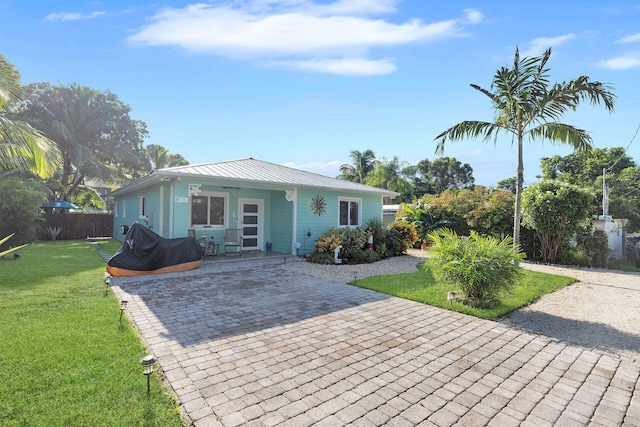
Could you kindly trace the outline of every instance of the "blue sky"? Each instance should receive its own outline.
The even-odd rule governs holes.
[[[434,137],[461,120],[492,120],[489,99],[468,85],[472,82],[488,89],[495,70],[512,63],[516,45],[523,55],[538,55],[551,46],[551,81],[565,81],[581,75],[613,85],[617,98],[615,114],[608,114],[602,106],[581,105],[577,111],[566,115],[563,121],[589,131],[596,147],[628,146],[640,122],[640,1],[463,1],[433,2],[421,0],[233,0],[192,3],[181,1],[72,1],[0,0],[3,28],[0,34],[0,52],[21,71],[22,82],[78,83],[101,90],[110,90],[132,107],[131,116],[147,123],[150,136],[146,143],[161,144],[194,164],[251,157],[336,177],[340,165],[349,162],[349,151],[372,149],[378,158],[397,157],[413,165],[422,159],[436,159]],[[444,154],[471,165],[478,184],[489,185],[515,175],[516,149],[506,135],[494,145],[472,140],[448,145]],[[539,172],[539,157],[569,154],[568,148],[538,141],[525,147],[525,182],[534,183]],[[640,140],[635,140],[628,152],[640,164]]]

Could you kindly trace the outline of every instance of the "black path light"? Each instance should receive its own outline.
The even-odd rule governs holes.
[[[108,293],[108,290],[111,283],[111,276],[109,273],[105,272],[104,280],[105,286],[105,297]]]
[[[152,375],[154,371],[154,367],[156,360],[153,355],[148,355],[141,359],[140,363],[143,369],[143,373],[147,378],[147,394],[150,394],[150,379],[151,373]]]
[[[448,292],[447,293],[447,300],[451,306],[454,301],[455,301],[456,297],[456,296],[455,292],[450,292],[452,291]]]
[[[122,323],[122,320],[123,314],[126,309],[128,302],[127,300],[121,300],[120,305],[120,323]]]

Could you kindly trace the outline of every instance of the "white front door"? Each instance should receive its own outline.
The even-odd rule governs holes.
[[[242,229],[242,244],[243,250],[262,250],[263,232],[263,200],[257,199],[239,199],[240,225]]]

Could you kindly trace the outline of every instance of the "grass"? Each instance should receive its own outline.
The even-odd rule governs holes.
[[[640,272],[640,268],[636,267],[635,261],[625,259],[621,260],[610,262],[608,268],[614,270],[619,270],[629,272]]]
[[[119,324],[119,303],[111,291],[105,296],[104,273],[106,265],[95,249],[85,241],[54,241],[35,244],[20,250],[22,257],[15,261],[0,261],[0,374],[0,426],[182,426],[176,406],[157,381],[153,381],[150,396],[146,392],[146,381],[138,362],[146,353],[135,330],[126,322]],[[117,241],[100,242],[112,254],[120,245]]]
[[[568,277],[535,272],[525,270],[523,282],[514,288],[510,294],[501,298],[501,303],[496,307],[489,309],[474,308],[458,302],[448,303],[447,298],[447,291],[456,291],[436,282],[429,271],[422,270],[415,273],[400,274],[370,277],[351,283],[356,286],[415,301],[486,319],[495,319],[533,302],[545,294],[553,292],[575,282],[575,279]]]

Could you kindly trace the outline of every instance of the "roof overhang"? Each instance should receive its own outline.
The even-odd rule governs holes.
[[[152,171],[149,175],[125,185],[115,190],[107,195],[109,197],[119,197],[134,191],[138,191],[151,186],[164,182],[166,183],[177,180],[191,179],[201,181],[208,181],[235,186],[242,185],[242,187],[272,189],[279,186],[284,191],[296,188],[301,189],[311,189],[338,192],[368,194],[391,197],[399,196],[399,193],[375,187],[363,185],[356,188],[337,188],[334,186],[321,184],[317,185],[302,183],[297,183],[274,180],[263,181],[251,179],[211,175],[206,175],[199,173],[190,173],[183,171],[179,171],[168,169],[160,169],[162,170]]]

